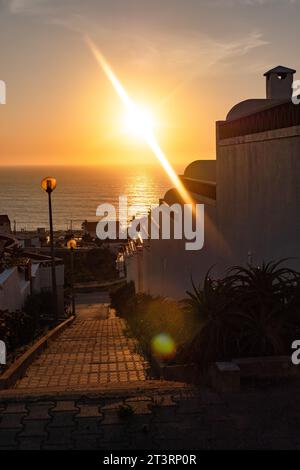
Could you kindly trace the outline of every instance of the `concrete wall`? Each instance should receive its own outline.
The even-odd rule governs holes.
[[[267,99],[290,99],[292,95],[293,73],[286,73],[282,75],[275,73],[271,73],[266,75],[266,95]]]
[[[186,297],[186,291],[191,289],[191,277],[196,284],[201,282],[209,269],[213,266],[216,261],[216,247],[218,244],[218,231],[216,225],[216,207],[209,204],[205,205],[204,240],[204,248],[198,251],[187,251],[185,246],[186,240],[150,240],[145,242],[143,250],[139,250],[134,254],[126,258],[127,274],[127,281],[134,280],[137,291],[179,299]]]
[[[214,265],[213,272],[215,276],[223,276],[227,268],[237,264],[244,265],[250,263],[259,265],[264,261],[278,260],[282,258],[291,258],[284,264],[300,271],[300,126],[280,129],[227,139],[219,140],[218,123],[217,124],[217,137],[216,204],[205,203],[205,247],[199,251],[185,251],[184,241],[176,240],[152,240],[147,242],[143,251],[132,256],[127,263],[128,278],[135,281],[137,290],[175,298],[182,298],[191,287],[191,275],[196,282],[202,282],[207,271]]]
[[[300,269],[300,219],[299,215],[300,203],[300,126],[217,141],[217,223],[224,240],[219,247],[219,265],[224,268],[229,265],[238,263],[245,264],[249,260],[248,251],[254,263],[259,263],[263,260],[277,260],[284,257],[299,258],[288,262],[290,266]]]

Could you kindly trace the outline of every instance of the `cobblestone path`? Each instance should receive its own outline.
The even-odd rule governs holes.
[[[77,308],[78,316],[71,326],[50,343],[49,347],[39,356],[27,370],[26,375],[15,384],[15,388],[28,390],[44,388],[64,390],[95,386],[99,386],[110,383],[126,383],[146,380],[148,364],[140,354],[136,353],[136,341],[126,335],[126,326],[124,320],[115,316],[114,310],[109,309],[107,296],[103,294],[80,294],[77,300]]]
[[[141,356],[135,352],[135,342],[126,335],[124,322],[109,311],[106,295],[78,295],[78,319],[56,339],[49,346],[28,369],[25,377],[18,381],[14,388],[0,391],[0,450],[35,449],[89,449],[111,451],[115,449],[149,449],[153,450],[210,449],[300,449],[300,383],[287,383],[254,389],[245,389],[238,393],[219,394],[210,390],[196,388],[183,383],[152,380],[147,375],[147,364]]]
[[[300,449],[299,423],[300,395],[300,385],[292,384],[222,395],[203,389],[199,391],[177,383],[168,383],[161,381],[146,381],[144,387],[135,389],[129,384],[121,390],[108,389],[106,393],[50,394],[46,396],[20,395],[12,395],[13,390],[0,392],[0,450],[8,449],[89,449],[111,451],[118,449],[141,449],[164,450],[199,449]]]

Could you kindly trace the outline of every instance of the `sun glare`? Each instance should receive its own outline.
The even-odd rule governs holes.
[[[126,91],[122,84],[113,71],[106,59],[89,37],[85,37],[86,42],[99,65],[109,80],[124,106],[128,117],[127,122],[131,130],[140,137],[142,137],[160,163],[179,192],[185,203],[193,204],[193,200],[165,155],[158,142],[153,131],[153,122],[149,113],[142,110],[135,104]]]
[[[152,134],[154,130],[154,120],[153,116],[149,110],[142,107],[134,104],[124,117],[124,132],[129,135],[136,138],[140,139],[144,139],[148,136]]]

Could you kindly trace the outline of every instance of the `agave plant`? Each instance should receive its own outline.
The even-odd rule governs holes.
[[[200,331],[186,350],[185,353],[202,366],[206,366],[212,361],[219,359],[224,360],[234,356],[251,356],[281,354],[287,352],[290,345],[290,339],[297,326],[300,331],[300,276],[298,272],[281,266],[285,259],[278,262],[263,263],[261,267],[248,266],[244,267],[236,266],[230,269],[227,276],[220,280],[212,280],[208,273],[201,288],[197,288],[192,281],[193,291],[188,293],[190,308],[195,309],[201,318],[202,326]]]
[[[189,299],[189,306],[192,310],[197,312],[200,318],[201,328],[185,351],[184,355],[197,362],[202,367],[206,367],[211,361],[231,356],[233,346],[234,347],[233,334],[235,330],[234,320],[234,316],[236,308],[232,280],[226,278],[222,280],[212,280],[208,272],[204,280],[203,287],[197,287],[192,280],[193,292],[187,292]]]
[[[266,306],[276,304],[281,301],[284,304],[290,290],[290,288],[299,277],[299,273],[289,268],[279,267],[286,260],[281,260],[276,262],[263,263],[261,267],[255,267],[248,265],[248,267],[243,267],[235,266],[228,271],[228,280],[234,287],[236,294],[241,294],[244,303],[246,301],[248,305],[254,303],[262,303]]]
[[[284,354],[285,350],[284,318],[282,315],[282,305],[267,307],[262,304],[258,304],[254,309],[252,304],[248,308],[245,304],[243,310],[235,314],[236,333],[238,340],[237,342],[238,346],[236,353],[239,357],[258,356],[264,356],[280,354]]]

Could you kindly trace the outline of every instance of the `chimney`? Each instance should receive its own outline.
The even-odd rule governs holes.
[[[264,74],[266,78],[266,99],[282,100],[286,100],[291,99],[293,91],[292,88],[293,81],[293,77],[296,72],[296,70],[281,66],[277,66]]]

